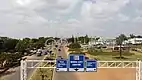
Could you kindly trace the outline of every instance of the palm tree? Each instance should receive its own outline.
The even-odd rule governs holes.
[[[119,35],[117,38],[116,36],[116,41],[117,45],[121,46],[120,47],[119,51],[120,53],[120,58],[122,58],[122,46],[124,41],[128,39],[127,38],[124,34]]]

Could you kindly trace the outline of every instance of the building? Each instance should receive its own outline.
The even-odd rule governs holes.
[[[133,39],[129,39],[123,42],[123,44],[142,44],[142,38],[131,38]]]
[[[99,45],[97,44],[108,46],[112,46],[116,45],[116,40],[114,39],[101,39],[97,41],[93,41],[89,42],[89,45]]]
[[[104,43],[105,43],[106,46],[112,46],[116,45],[116,40],[114,39],[106,39]]]
[[[100,45],[98,44],[103,45],[104,44],[104,40],[101,38],[98,40],[91,40],[89,43],[90,46],[95,45]]]
[[[91,46],[87,45],[82,45],[80,46],[84,49],[87,49]]]

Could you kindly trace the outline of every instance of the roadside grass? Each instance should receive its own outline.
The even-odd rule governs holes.
[[[29,80],[52,80],[52,76],[53,76],[53,69],[38,68],[38,69],[36,69],[36,71],[33,76]],[[46,66],[44,62],[41,66],[45,65],[45,67],[48,67],[51,66],[51,65],[48,64]],[[53,66],[53,65],[52,65]]]
[[[134,45],[130,45],[131,48],[142,48],[142,44],[136,44]]]
[[[73,48],[69,48],[68,52],[69,51],[73,51],[80,52],[84,49],[77,48],[71,49]]]
[[[53,72],[54,69],[51,69],[47,68],[49,69],[45,68],[40,68],[36,69],[32,76],[27,80],[52,80]],[[47,62],[49,63],[45,62],[43,62],[39,64],[40,67],[44,67],[42,66],[46,67],[50,67],[55,65],[55,63],[51,63]],[[55,59],[56,58],[56,54],[54,52],[51,56],[47,56],[43,59],[50,59],[48,58],[52,59],[50,58]]]
[[[120,60],[124,61],[122,60],[129,61],[134,61],[138,59],[138,58],[141,59],[142,59],[142,54],[137,52],[137,53],[133,51],[134,52],[129,51],[131,52],[122,52],[122,57],[124,57],[120,59],[119,57],[120,53],[118,52],[112,52],[105,50],[99,50],[101,51],[95,50],[90,50],[89,49],[88,54],[91,59],[104,60],[110,61],[114,60],[119,61],[117,60],[121,61]]]

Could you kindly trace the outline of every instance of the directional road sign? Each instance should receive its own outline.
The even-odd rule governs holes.
[[[90,59],[86,60],[86,72],[96,72],[97,70],[97,61],[95,60],[88,60]]]
[[[67,59],[57,59],[56,62],[56,71],[59,72],[66,72],[67,70],[67,61],[68,63]]]
[[[85,62],[84,63],[85,59],[85,58],[83,54],[70,54],[69,57],[69,63],[68,61],[69,65],[69,71],[74,72],[74,71],[81,72],[85,70],[84,68]]]

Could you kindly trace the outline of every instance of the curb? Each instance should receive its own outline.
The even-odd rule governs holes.
[[[50,80],[54,80],[56,70],[55,72],[55,70],[54,68],[52,75],[52,79]]]
[[[50,80],[54,80],[56,70],[55,72],[55,70],[54,68],[52,75],[52,79]],[[57,54],[57,51],[56,49],[55,51],[55,55],[56,53]],[[56,56],[57,59],[57,55]]]
[[[54,69],[53,72],[52,80],[54,80],[55,76],[55,72],[57,72],[55,70],[57,69]],[[68,50],[70,49],[65,50],[65,51],[67,54],[66,53],[67,57],[69,53]],[[57,51],[56,52],[57,54]],[[56,56],[57,58],[57,55]]]

